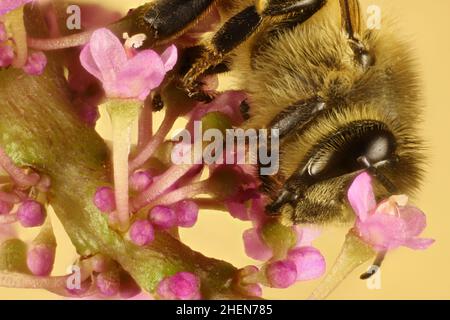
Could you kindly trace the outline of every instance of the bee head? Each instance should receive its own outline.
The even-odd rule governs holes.
[[[421,171],[419,144],[411,128],[405,127],[391,114],[387,114],[373,106],[358,106],[354,105],[337,111],[329,110],[321,114],[295,137],[286,141],[281,157],[281,166],[285,171],[281,174],[287,177],[282,184],[281,190],[267,207],[267,214],[281,215],[284,224],[343,222],[351,222],[353,216],[347,202],[347,190],[356,176],[364,171],[368,171],[374,178],[376,195],[380,199],[394,193],[409,193],[417,187]]]

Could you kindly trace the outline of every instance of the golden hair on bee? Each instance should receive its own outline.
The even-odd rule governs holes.
[[[243,127],[258,129],[278,129],[280,134],[280,172],[274,176],[262,177],[263,189],[271,200],[266,209],[268,214],[281,217],[283,223],[325,223],[350,221],[352,217],[347,211],[346,191],[356,175],[366,170],[374,176],[376,196],[383,197],[394,192],[411,193],[419,185],[423,163],[422,145],[417,126],[421,102],[420,85],[410,48],[399,36],[396,29],[384,18],[381,30],[370,30],[365,26],[358,0],[193,0],[188,3],[183,0],[157,0],[141,11],[136,28],[144,28],[148,38],[161,43],[180,33],[180,29],[191,25],[215,6],[219,11],[222,20],[217,29],[195,46],[184,50],[183,57],[188,57],[179,72],[179,86],[193,99],[210,100],[209,93],[202,91],[200,78],[204,75],[230,71],[226,79],[232,79],[230,88],[245,91],[248,96],[248,120]]]

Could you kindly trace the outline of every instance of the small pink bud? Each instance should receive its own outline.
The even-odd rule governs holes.
[[[250,284],[246,286],[245,287],[245,293],[250,296],[253,297],[262,297],[263,293],[261,285],[257,284]]]
[[[0,67],[7,67],[11,65],[14,59],[14,52],[13,48],[7,45],[0,45]]]
[[[5,201],[0,200],[0,215],[4,214],[8,214],[12,209],[13,208],[13,204],[9,203]]]
[[[149,217],[150,220],[153,224],[161,229],[168,229],[173,227],[176,226],[177,221],[177,217],[175,213],[175,211],[168,207],[162,206],[157,206],[150,210]]]
[[[55,252],[54,248],[52,248],[46,245],[41,244],[36,246],[29,251],[27,257],[27,265],[29,269],[34,275],[39,276],[46,276],[50,275],[51,271],[52,271],[55,258]]]
[[[30,55],[23,69],[27,74],[32,75],[38,76],[42,74],[47,64],[47,59],[46,55],[42,52],[35,52]]]
[[[269,264],[266,270],[266,276],[271,286],[275,288],[287,288],[294,284],[297,278],[297,271],[295,263],[289,260],[285,260],[283,261],[277,261]]]
[[[194,226],[197,221],[199,210],[198,205],[193,201],[188,200],[184,200],[177,203],[173,206],[173,210],[174,210],[177,216],[177,225],[181,227],[188,228]]]
[[[107,213],[113,212],[116,208],[114,191],[109,187],[100,187],[102,188],[98,188],[95,194],[94,199],[94,203],[97,208],[101,211]]]
[[[98,288],[101,293],[102,294],[109,297],[117,295],[119,293],[120,285],[120,280],[109,272],[104,272],[106,273],[101,273],[97,276],[96,281],[97,288]]]
[[[133,242],[134,243],[139,246],[144,246],[150,244],[154,239],[154,230],[152,224],[147,220],[139,220],[135,222],[134,222],[130,229],[130,237]]]
[[[290,250],[288,254],[288,259],[295,263],[297,271],[297,281],[307,281],[319,278],[325,273],[326,265],[325,259],[319,250],[318,250],[313,247],[301,247]]]
[[[180,272],[172,276],[164,279],[158,284],[157,293],[161,299],[174,300],[197,300],[201,299],[200,290],[200,281],[197,276],[191,273],[185,272]]]
[[[19,220],[23,227],[36,227],[41,225],[44,223],[46,215],[43,206],[39,202],[32,200],[27,200],[21,204],[17,212],[17,216]]]
[[[134,173],[133,173],[131,177],[130,178],[130,188],[135,191],[138,192],[144,191],[146,189],[152,184],[153,180],[153,178],[149,171],[138,171]]]
[[[246,255],[256,260],[265,261],[269,260],[273,256],[273,252],[271,248],[266,245],[260,234],[260,230],[256,228],[246,230],[243,234],[243,238]]]

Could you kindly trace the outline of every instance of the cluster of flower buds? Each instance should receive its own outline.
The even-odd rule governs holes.
[[[25,28],[22,16],[23,16],[23,5],[33,0],[9,0],[0,2],[0,68],[12,67],[24,69],[22,70],[30,75],[41,75],[43,72],[47,63],[47,59],[44,53],[40,51],[29,53],[27,46],[27,41]]]

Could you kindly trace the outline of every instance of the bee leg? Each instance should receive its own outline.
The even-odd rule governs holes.
[[[313,98],[308,100],[301,100],[288,107],[276,116],[269,125],[271,129],[279,129],[279,138],[283,138],[288,135],[297,132],[293,129],[298,129],[308,122],[318,113],[326,108],[326,104],[321,99],[317,98]]]
[[[325,0],[256,0],[256,7],[258,12],[263,16],[276,16],[289,14],[294,13],[300,13],[304,17],[303,21],[305,21],[324,6],[327,1]]]
[[[222,27],[213,37],[210,43],[204,46],[200,57],[193,63],[191,67],[180,80],[182,88],[186,90],[189,95],[194,98],[202,98],[201,85],[198,81],[199,77],[203,75],[207,70],[214,66],[220,65],[227,55],[246,40],[250,35],[254,33],[262,21],[262,17],[259,15],[254,6],[250,6],[245,9],[228,20]]]
[[[295,14],[297,18],[298,24],[304,22],[322,7],[326,2],[326,0],[291,0],[287,1],[281,0],[257,0],[254,6],[250,6],[245,9],[228,20],[218,32],[213,37],[211,43],[206,46],[203,54],[186,74],[181,78],[181,85],[188,93],[192,98],[205,98],[201,91],[201,85],[196,81],[202,74],[212,66],[219,64],[224,59],[226,55],[232,51],[245,41],[251,35],[255,32],[261,23],[264,17],[276,16],[280,16],[288,14]]]
[[[152,46],[162,44],[170,41],[175,38],[188,28],[193,25],[203,16],[208,13],[210,9],[218,0],[155,0],[131,11],[128,16],[123,19],[127,21],[131,21],[130,32],[137,33],[145,33],[147,36],[146,46]]]

